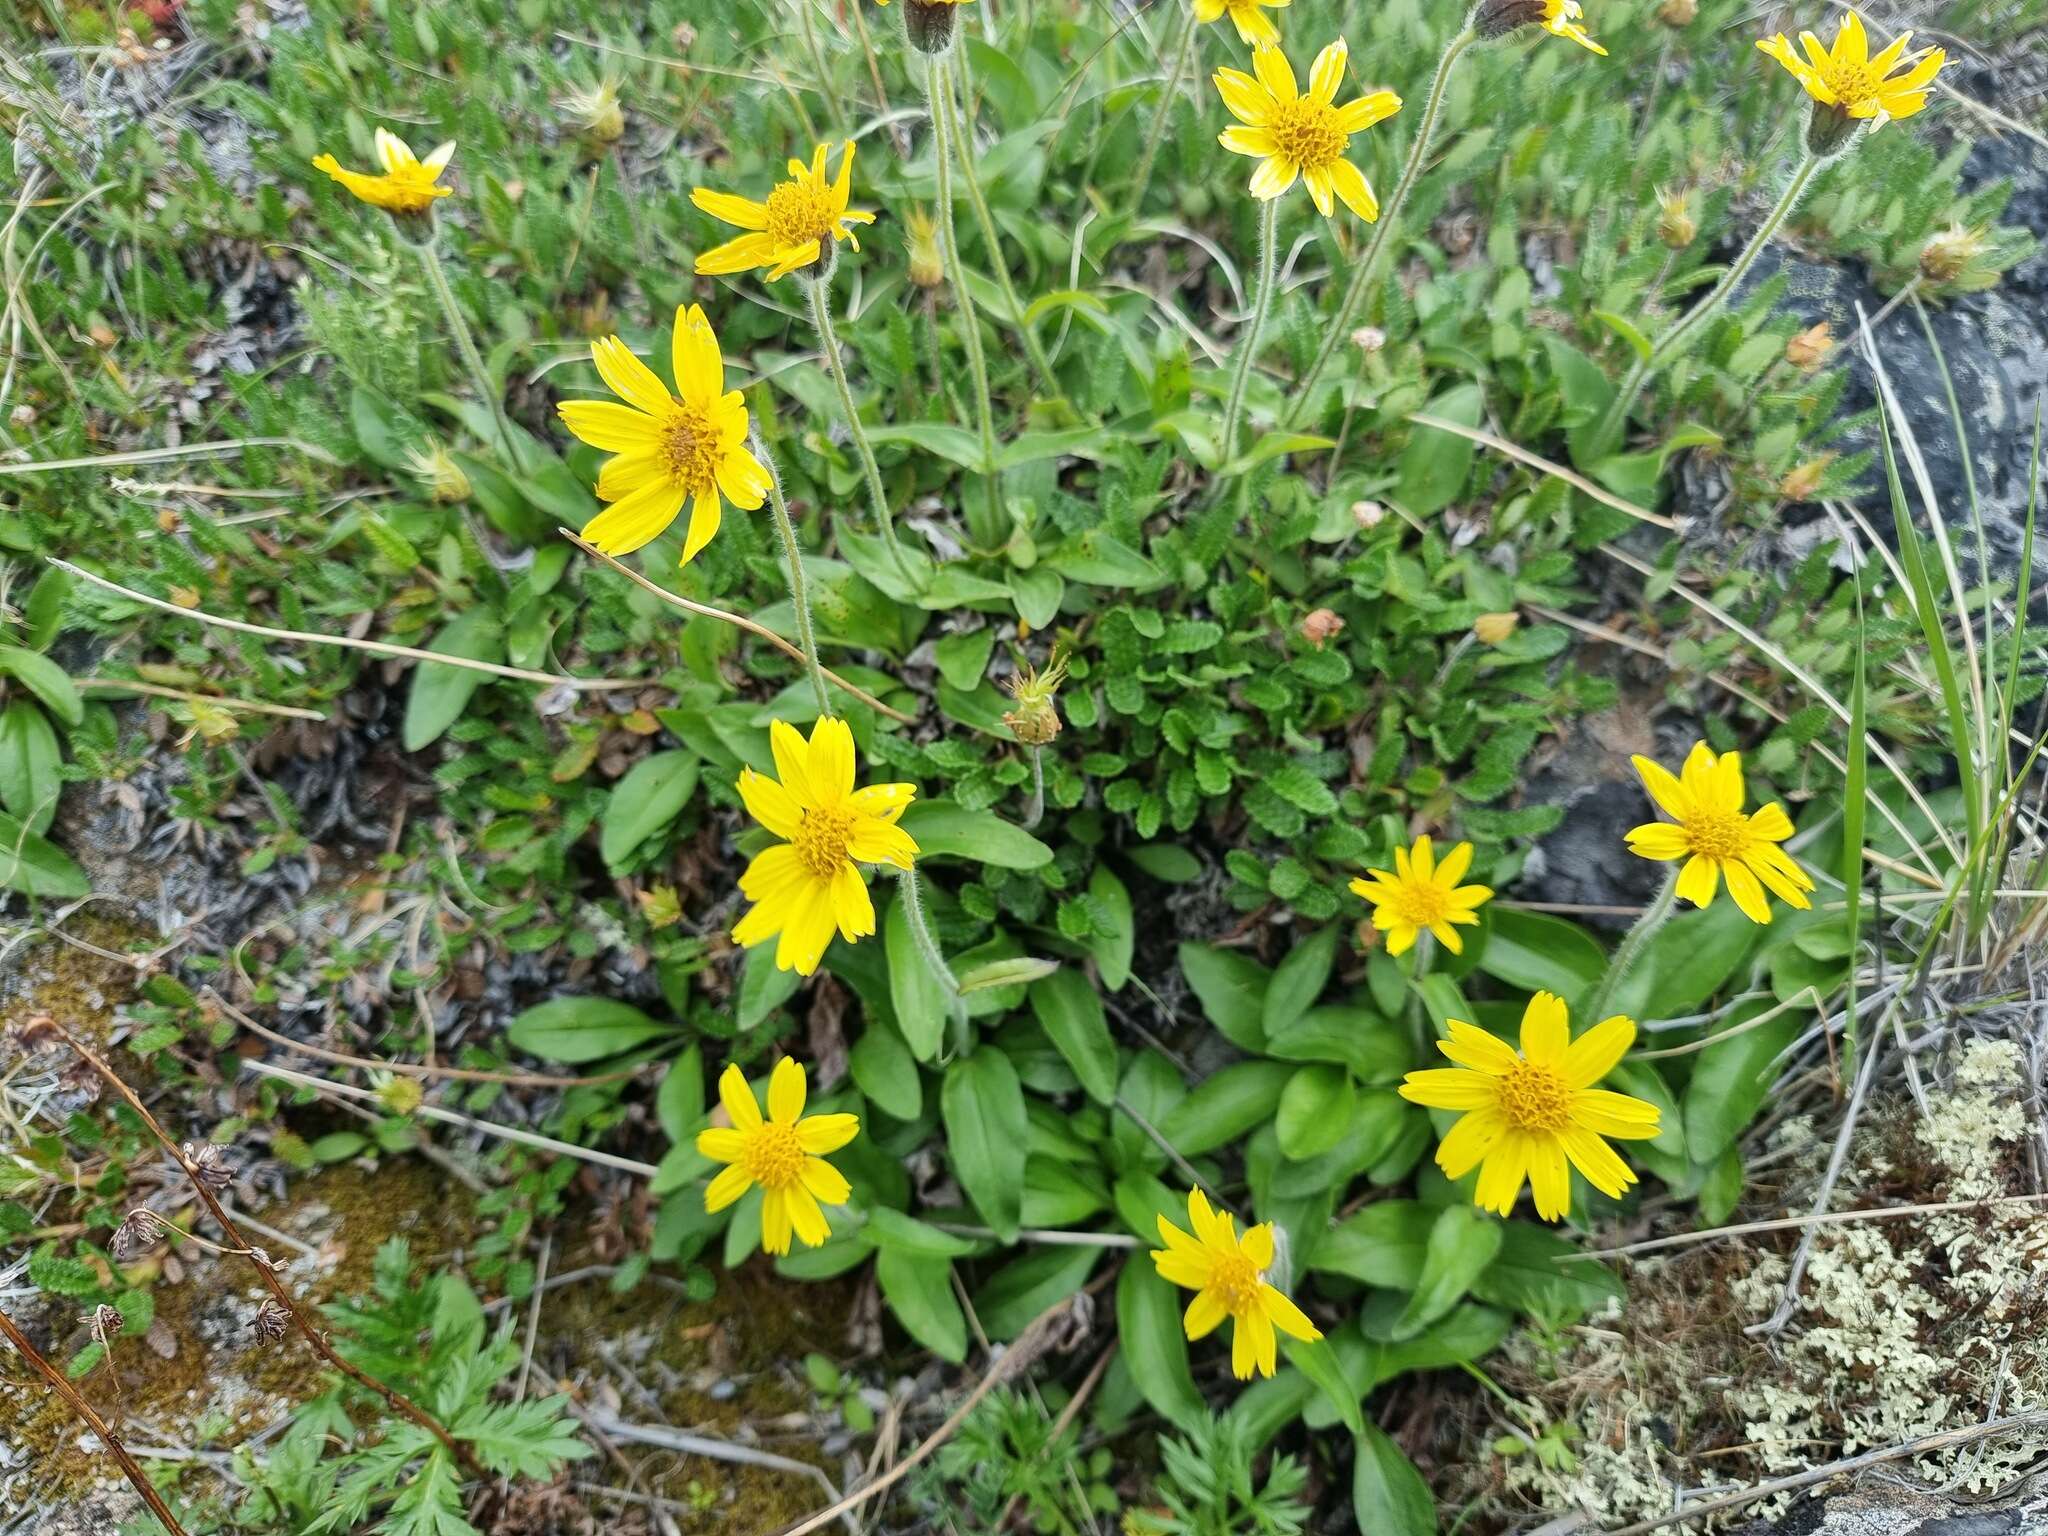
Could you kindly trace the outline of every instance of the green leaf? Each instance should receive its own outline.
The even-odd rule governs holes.
[[[1356,1102],[1356,1090],[1345,1069],[1324,1063],[1298,1067],[1282,1093],[1276,1114],[1275,1127],[1283,1154],[1293,1161],[1305,1161],[1330,1150],[1347,1136]]]
[[[674,1026],[653,1020],[633,1006],[607,998],[563,995],[525,1010],[508,1025],[505,1036],[514,1047],[537,1058],[572,1064],[588,1063],[610,1057],[676,1031]]]
[[[952,1258],[963,1257],[976,1252],[977,1244],[974,1240],[947,1232],[890,1207],[878,1206],[868,1211],[864,1234],[878,1249],[892,1249],[923,1257]]]
[[[1005,1265],[982,1286],[975,1298],[975,1308],[989,1337],[998,1341],[1016,1338],[1041,1312],[1079,1291],[1105,1252],[1094,1245],[1042,1246]]]
[[[775,964],[776,944],[763,941],[745,951],[736,1008],[736,1023],[743,1032],[757,1027],[794,995],[804,979],[793,970],[784,970]]]
[[[1339,1420],[1355,1435],[1363,1433],[1364,1423],[1360,1405],[1362,1394],[1347,1377],[1328,1339],[1304,1341],[1282,1336],[1279,1341],[1286,1359],[1314,1382],[1337,1413]]]
[[[29,648],[38,651],[46,650],[62,630],[65,606],[75,583],[69,572],[53,566],[44,570],[22,604],[22,616],[27,625]]]
[[[1761,1107],[1777,1075],[1776,1061],[1804,1026],[1804,1010],[1794,1010],[1737,1034],[1732,1034],[1701,1051],[1683,1095],[1687,1153],[1696,1165],[1712,1165],[1735,1141]],[[1767,1011],[1764,1002],[1758,1001],[1739,1006],[1719,1028],[1728,1032]]]
[[[1147,1403],[1182,1431],[1191,1432],[1202,1422],[1205,1409],[1193,1380],[1182,1323],[1182,1305],[1174,1288],[1157,1274],[1150,1261],[1135,1258],[1125,1264],[1117,1284],[1118,1340],[1131,1376]]]
[[[1647,361],[1651,354],[1652,344],[1649,338],[1632,322],[1620,315],[1606,310],[1597,309],[1592,312],[1594,318],[1606,325],[1630,347],[1640,361]]]
[[[1334,966],[1338,934],[1337,925],[1329,925],[1291,949],[1276,968],[1264,996],[1262,1012],[1262,1033],[1268,1038],[1306,1013],[1322,994]]]
[[[471,669],[422,662],[416,673],[408,700],[402,735],[404,749],[414,753],[435,742],[458,720],[487,674]],[[495,615],[483,608],[471,608],[443,627],[427,649],[436,653],[495,663],[504,660],[502,633]]]
[[[1353,1484],[1354,1516],[1359,1530],[1378,1536],[1434,1536],[1438,1529],[1434,1499],[1425,1480],[1391,1438],[1374,1424],[1366,1424],[1357,1439]]]
[[[1282,1062],[1251,1061],[1236,1063],[1208,1076],[1170,1110],[1158,1127],[1162,1135],[1185,1156],[1194,1157],[1231,1143],[1271,1119],[1295,1070]]]
[[[1117,1082],[1117,1056],[1100,997],[1086,977],[1073,969],[1062,969],[1030,986],[1032,1012],[1091,1098],[1104,1106],[1114,1102]]]
[[[75,727],[83,722],[83,701],[76,687],[64,669],[46,656],[23,647],[0,645],[0,676],[13,676],[67,726]]]
[[[915,938],[901,892],[888,906],[882,925],[890,989],[890,998],[902,1036],[917,1061],[932,1062],[943,1042],[950,1008],[941,984],[924,961]]]
[[[1414,1200],[1387,1200],[1370,1204],[1327,1232],[1316,1244],[1308,1266],[1314,1270],[1344,1275],[1373,1287],[1411,1292],[1421,1279],[1430,1238],[1439,1211]]]
[[[607,866],[617,870],[640,844],[667,826],[686,805],[698,784],[699,767],[694,753],[676,750],[653,753],[636,764],[609,794],[603,816],[600,853]]]
[[[34,833],[43,833],[53,820],[61,787],[61,748],[55,732],[41,706],[27,698],[15,698],[0,713],[0,808],[14,815]]]
[[[1019,1078],[1008,1057],[993,1045],[984,1045],[948,1067],[941,1091],[941,1111],[946,1130],[949,1158],[956,1177],[985,1221],[1006,1242],[1014,1241],[1020,1224],[1024,1165],[1029,1126]]]
[[[1463,489],[1474,458],[1475,444],[1468,438],[1416,423],[1397,463],[1395,497],[1406,510],[1418,517],[1429,517],[1451,503]],[[1426,414],[1475,429],[1482,420],[1483,400],[1477,385],[1460,383],[1429,402]]]
[[[883,1247],[876,1256],[875,1273],[883,1298],[910,1336],[946,1361],[957,1364],[966,1359],[967,1323],[951,1288],[952,1264],[948,1258],[923,1256],[899,1247]]]
[[[1053,850],[1031,834],[988,811],[972,811],[954,802],[942,800],[918,800],[905,810],[898,824],[916,840],[922,857],[953,856],[1005,869],[1028,871],[1041,868],[1053,860]]]
[[[897,1030],[871,1016],[869,1025],[849,1053],[849,1068],[855,1084],[876,1107],[897,1120],[914,1121],[923,1111],[922,1079],[915,1059]]]
[[[1255,961],[1239,952],[1196,943],[1182,943],[1176,950],[1181,970],[1211,1023],[1238,1049],[1251,1053],[1262,1053],[1267,1045],[1263,1010],[1272,975]]]
[[[1168,577],[1155,563],[1104,531],[1092,529],[1067,539],[1045,554],[1042,564],[1070,580],[1106,587],[1124,587],[1146,590],[1165,584]]]
[[[1664,1020],[1689,1014],[1720,989],[1752,951],[1762,930],[1741,913],[1731,900],[1672,915],[1649,940],[1636,964],[1616,987],[1612,1001],[1613,1012],[1641,1020]]]
[[[1498,906],[1490,915],[1490,930],[1476,961],[1477,968],[1526,992],[1551,991],[1571,1003],[1599,980],[1607,964],[1607,956],[1596,941],[1578,926],[1551,915]]]
[[[656,1094],[657,1120],[673,1143],[683,1144],[694,1134],[705,1118],[707,1103],[701,1046],[693,1041],[666,1069]]]
[[[1445,1207],[1433,1222],[1416,1286],[1391,1333],[1395,1340],[1412,1338],[1448,1312],[1466,1293],[1497,1256],[1503,1243],[1503,1224],[1462,1203]]]
[[[0,886],[28,895],[63,900],[86,896],[91,890],[89,878],[68,856],[8,813],[0,812]]]
[[[946,423],[934,422],[914,422],[885,427],[867,427],[866,432],[871,444],[905,443],[920,451],[932,453],[970,470],[986,474],[990,467],[982,456],[979,437],[973,432]]]
[[[1324,436],[1300,433],[1269,430],[1263,433],[1246,453],[1224,465],[1215,472],[1219,479],[1233,479],[1274,458],[1289,454],[1335,447],[1335,440]]]
[[[1097,863],[1090,877],[1088,891],[1096,927],[1086,940],[1104,986],[1113,992],[1121,989],[1130,978],[1135,939],[1135,920],[1130,896],[1122,881],[1106,864]]]
[[[1516,1310],[1547,1326],[1563,1327],[1623,1293],[1620,1281],[1597,1261],[1579,1258],[1575,1244],[1549,1230],[1524,1221],[1502,1223],[1502,1240],[1496,1258],[1471,1286],[1471,1294],[1483,1301]]]
[[[958,990],[963,996],[976,992],[1011,986],[1026,986],[1060,970],[1059,963],[1042,957],[1018,956],[995,959],[973,967],[957,977]]]

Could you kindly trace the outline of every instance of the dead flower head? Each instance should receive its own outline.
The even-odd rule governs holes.
[[[139,1257],[157,1244],[169,1228],[169,1223],[157,1213],[145,1208],[137,1208],[128,1212],[114,1234],[109,1249],[117,1261],[127,1263]]]
[[[182,1145],[181,1155],[192,1178],[208,1191],[217,1194],[228,1187],[233,1181],[234,1173],[227,1160],[225,1149],[213,1143],[200,1144],[188,1141]]]
[[[1784,354],[1786,362],[1803,373],[1812,373],[1819,369],[1833,349],[1830,323],[1824,320],[1792,337],[1786,344]]]
[[[96,1307],[91,1318],[90,1329],[92,1339],[104,1349],[121,1333],[125,1325],[125,1319],[117,1307],[103,1303]]]
[[[1044,746],[1056,738],[1062,727],[1056,704],[1057,692],[1068,673],[1068,661],[1056,645],[1046,668],[1041,672],[1028,663],[1022,665],[1005,683],[1017,707],[1001,716],[1019,741],[1031,746]]]
[[[285,1336],[289,1328],[290,1316],[288,1309],[272,1298],[264,1298],[251,1320],[250,1327],[267,1342],[277,1342]]]
[[[1300,623],[1299,632],[1303,640],[1319,652],[1332,639],[1342,632],[1345,627],[1344,619],[1329,608],[1318,608],[1305,616]]]

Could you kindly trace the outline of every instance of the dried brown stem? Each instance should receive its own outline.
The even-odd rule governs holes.
[[[45,1016],[31,1022],[31,1029],[42,1024],[56,1033],[123,1099],[170,1154],[223,1233],[236,1248],[250,1251],[246,1256],[274,1299],[288,1312],[297,1331],[329,1366],[363,1389],[377,1395],[392,1411],[432,1434],[455,1459],[467,1476],[481,1481],[488,1475],[471,1450],[454,1438],[440,1421],[402,1392],[374,1378],[340,1356],[329,1343],[324,1330],[316,1328],[267,1260],[258,1256],[181,1147],[162,1126],[126,1081],[65,1026]]]
[[[69,1380],[37,1351],[33,1344],[5,1313],[0,1311],[0,1331],[25,1361],[49,1382],[51,1387],[91,1429],[170,1536],[189,1536],[142,1469],[101,1416]]]

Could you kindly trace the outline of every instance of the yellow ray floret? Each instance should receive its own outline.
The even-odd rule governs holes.
[[[765,202],[703,188],[694,189],[691,202],[704,213],[747,232],[697,257],[694,269],[699,275],[723,275],[764,268],[770,281],[819,263],[835,241],[846,240],[856,252],[860,247],[851,225],[873,223],[874,212],[848,208],[854,144],[846,141],[835,179],[825,178],[828,145],[817,145],[810,166],[792,158],[786,163],[790,178],[773,186]]]
[[[321,154],[312,160],[313,167],[325,173],[359,200],[393,213],[416,214],[427,210],[436,199],[451,195],[453,189],[438,184],[438,179],[456,151],[455,141],[442,142],[421,161],[403,140],[380,126],[375,132],[375,150],[383,171],[373,174],[346,169],[330,154]]]
[[[1232,22],[1242,42],[1255,46],[1273,46],[1279,43],[1279,33],[1273,19],[1264,14],[1264,8],[1282,8],[1289,4],[1291,0],[1193,0],[1193,15],[1199,24],[1212,24],[1227,15]]]
[[[1595,1087],[1632,1045],[1637,1026],[1625,1016],[1611,1016],[1572,1041],[1566,1004],[1554,994],[1539,992],[1530,999],[1520,1029],[1520,1051],[1473,1024],[1452,1020],[1437,1048],[1458,1066],[1409,1072],[1399,1091],[1404,1099],[1429,1107],[1463,1112],[1444,1137],[1435,1160],[1447,1177],[1457,1179],[1479,1167],[1474,1203],[1503,1216],[1510,1214],[1526,1180],[1540,1217],[1556,1221],[1569,1214],[1571,1166],[1605,1194],[1618,1198],[1637,1178],[1604,1139],[1651,1139],[1659,1133],[1659,1110],[1647,1101]]]
[[[1462,954],[1462,939],[1455,929],[1478,924],[1477,909],[1494,894],[1489,886],[1458,884],[1472,863],[1473,845],[1460,842],[1437,862],[1430,837],[1424,834],[1408,849],[1396,848],[1394,873],[1372,868],[1369,878],[1352,879],[1348,888],[1373,905],[1373,927],[1387,934],[1387,954],[1397,957],[1411,948],[1422,931],[1429,931],[1451,954]]]
[[[693,508],[681,559],[685,564],[705,546],[721,524],[722,496],[744,511],[759,508],[769,486],[768,472],[748,449],[749,414],[739,391],[724,391],[722,353],[700,306],[677,310],[672,346],[675,394],[615,335],[593,343],[592,356],[602,380],[622,401],[566,401],[557,407],[566,425],[581,441],[615,454],[602,468],[595,492],[608,506],[584,527],[581,536],[607,554],[619,555],[641,548],[664,532],[689,501]]]
[[[1933,47],[1907,58],[1912,32],[1902,33],[1875,56],[1870,55],[1864,22],[1854,10],[1845,12],[1831,48],[1824,45],[1812,31],[1801,32],[1800,41],[1806,53],[1802,58],[1784,34],[1757,41],[1757,47],[1788,70],[1815,100],[1856,119],[1892,120],[1909,117],[1925,108],[1930,88],[1947,60],[1944,50]]]
[[[1607,50],[1592,38],[1581,23],[1583,8],[1578,0],[1543,0],[1543,12],[1541,24],[1548,32],[1575,42],[1598,55],[1607,56]]]
[[[1668,862],[1684,859],[1675,894],[1701,908],[1709,905],[1724,877],[1731,896],[1744,914],[1760,925],[1772,921],[1766,889],[1796,909],[1809,909],[1814,882],[1779,845],[1795,830],[1782,807],[1775,802],[1744,814],[1745,789],[1739,753],[1715,754],[1703,742],[1695,744],[1678,777],[1640,754],[1632,760],[1651,798],[1673,821],[1642,824],[1626,833],[1631,851],[1646,859]]]
[[[1255,49],[1252,75],[1233,69],[1218,70],[1212,79],[1226,107],[1240,121],[1218,137],[1225,149],[1261,160],[1249,186],[1253,197],[1263,201],[1278,197],[1299,178],[1307,187],[1318,211],[1331,217],[1338,197],[1358,216],[1370,222],[1378,217],[1379,203],[1364,174],[1345,157],[1351,136],[1396,114],[1402,100],[1388,90],[1375,91],[1337,107],[1334,98],[1345,77],[1348,45],[1340,38],[1324,47],[1314,60],[1308,92],[1301,92],[1286,57],[1277,47],[1263,46]]]
[[[845,1113],[804,1116],[807,1087],[805,1070],[790,1057],[777,1061],[768,1086],[766,1119],[741,1069],[728,1064],[719,1082],[719,1097],[731,1125],[700,1131],[695,1145],[702,1156],[727,1165],[705,1188],[705,1211],[716,1212],[735,1202],[756,1185],[763,1190],[761,1217],[762,1246],[768,1253],[782,1255],[790,1252],[792,1233],[809,1247],[824,1245],[831,1233],[820,1205],[845,1204],[851,1192],[848,1182],[823,1156],[850,1143],[858,1131],[858,1117]]]
[[[1254,1371],[1271,1378],[1277,1365],[1277,1331],[1308,1342],[1322,1338],[1321,1332],[1296,1304],[1263,1277],[1275,1260],[1275,1236],[1270,1222],[1248,1228],[1240,1239],[1230,1214],[1213,1210],[1199,1188],[1187,1197],[1192,1236],[1161,1215],[1156,1220],[1165,1248],[1150,1252],[1159,1274],[1171,1283],[1198,1292],[1184,1313],[1184,1330],[1190,1341],[1205,1337],[1227,1318],[1233,1321],[1232,1368],[1238,1380],[1250,1379]]]
[[[757,855],[740,878],[740,890],[754,905],[733,930],[734,941],[747,948],[777,937],[776,967],[813,975],[836,931],[850,943],[876,932],[875,914],[859,863],[883,863],[908,872],[919,850],[913,838],[896,824],[915,795],[914,785],[893,782],[855,789],[855,749],[851,731],[842,719],[818,719],[808,742],[786,721],[771,722],[770,738],[778,779],[744,768],[737,785],[747,809],[760,824],[783,841]]]

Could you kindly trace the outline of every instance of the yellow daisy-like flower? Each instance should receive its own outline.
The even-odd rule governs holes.
[[[1814,100],[1855,119],[1875,119],[1879,122],[1910,117],[1925,107],[1930,87],[1947,60],[1943,49],[1931,47],[1907,62],[1906,53],[1913,33],[1904,32],[1873,58],[1869,53],[1866,29],[1858,12],[1846,11],[1831,48],[1825,47],[1812,31],[1801,32],[1800,40],[1807,54],[1802,58],[1783,33],[1758,41],[1756,46],[1791,73]]]
[[[727,1065],[719,1083],[719,1098],[731,1122],[730,1127],[711,1127],[699,1133],[695,1146],[703,1156],[728,1165],[706,1186],[705,1211],[716,1212],[734,1203],[756,1184],[763,1189],[761,1224],[763,1250],[780,1256],[790,1252],[792,1232],[809,1247],[821,1246],[831,1233],[820,1205],[842,1205],[851,1194],[848,1182],[823,1156],[850,1143],[858,1131],[858,1118],[849,1112],[804,1117],[807,1087],[805,1070],[793,1059],[786,1056],[777,1062],[769,1080],[766,1120],[744,1075],[736,1065]]]
[[[1344,157],[1351,136],[1394,115],[1402,107],[1400,98],[1388,90],[1373,91],[1338,108],[1333,101],[1344,76],[1349,49],[1342,38],[1323,47],[1313,63],[1308,93],[1299,92],[1291,65],[1277,47],[1258,46],[1253,53],[1254,75],[1233,69],[1218,70],[1212,79],[1228,110],[1240,121],[1218,136],[1225,149],[1262,160],[1249,185],[1252,196],[1263,201],[1278,197],[1299,178],[1305,183],[1320,214],[1333,215],[1333,194],[1364,220],[1375,221],[1380,204],[1363,173]]]
[[[675,394],[613,334],[592,344],[592,358],[604,383],[623,401],[564,401],[557,407],[566,426],[583,442],[618,455],[605,463],[596,486],[597,497],[612,504],[583,527],[582,536],[605,553],[617,556],[641,548],[666,530],[688,500],[694,503],[681,560],[686,564],[714,536],[722,517],[721,493],[743,511],[761,507],[769,484],[768,472],[746,447],[750,418],[740,391],[724,392],[722,355],[716,338],[699,305],[678,309],[671,346]]]
[[[786,841],[757,854],[739,880],[741,892],[755,904],[733,930],[732,939],[747,948],[780,935],[775,958],[778,969],[813,975],[836,930],[850,943],[876,932],[875,912],[857,862],[885,863],[907,872],[919,850],[914,840],[896,824],[916,794],[913,784],[892,782],[855,789],[855,746],[845,721],[824,716],[817,721],[808,742],[786,721],[770,723],[771,746],[780,781],[744,768],[737,785],[747,809],[762,826]]]
[[[1212,24],[1227,15],[1234,25],[1241,40],[1255,47],[1278,45],[1279,33],[1273,19],[1263,13],[1262,7],[1279,8],[1287,6],[1291,0],[1193,0],[1193,15],[1199,24]]]
[[[438,185],[438,178],[451,160],[457,146],[453,140],[440,144],[422,161],[404,141],[380,126],[375,131],[375,151],[384,171],[375,175],[343,168],[332,154],[315,156],[311,165],[331,177],[359,200],[395,214],[417,214],[428,210],[436,199],[451,195],[453,188]]]
[[[1441,1142],[1435,1161],[1449,1179],[1457,1179],[1479,1166],[1474,1203],[1505,1217],[1510,1214],[1527,1179],[1540,1217],[1555,1221],[1569,1214],[1569,1163],[1605,1194],[1618,1198],[1637,1178],[1603,1138],[1646,1140],[1659,1134],[1659,1110],[1647,1101],[1593,1086],[1617,1064],[1635,1039],[1636,1025],[1624,1016],[1610,1017],[1571,1041],[1567,1005],[1556,995],[1541,991],[1530,999],[1520,1029],[1520,1051],[1472,1024],[1451,1019],[1438,1049],[1459,1066],[1409,1072],[1399,1090],[1403,1098],[1426,1107],[1463,1111]]]
[[[1809,909],[1814,882],[1779,845],[1795,830],[1782,807],[1774,802],[1745,815],[1745,789],[1739,753],[1715,754],[1702,742],[1695,744],[1678,778],[1641,754],[1631,758],[1651,797],[1674,821],[1642,824],[1626,833],[1631,851],[1647,859],[1666,862],[1686,859],[1675,893],[1702,909],[1711,903],[1723,876],[1738,908],[1759,925],[1772,921],[1765,888],[1796,909]]]
[[[692,202],[699,210],[748,232],[697,257],[694,270],[701,275],[723,275],[766,267],[768,281],[827,262],[834,242],[845,239],[858,252],[858,239],[849,225],[873,223],[874,212],[848,208],[854,143],[845,142],[836,180],[827,181],[824,171],[829,146],[818,144],[809,167],[793,158],[786,163],[790,179],[776,184],[765,202],[699,187],[692,192]]]
[[[1411,949],[1422,930],[1428,930],[1451,954],[1462,954],[1462,940],[1455,927],[1478,924],[1476,909],[1492,897],[1492,889],[1482,885],[1458,885],[1472,862],[1473,845],[1460,842],[1438,863],[1430,836],[1418,837],[1410,849],[1395,849],[1395,872],[1372,869],[1369,877],[1350,880],[1349,889],[1374,905],[1373,926],[1388,934],[1387,954],[1395,957]]]
[[[1591,38],[1580,21],[1584,10],[1578,0],[1542,0],[1542,15],[1540,23],[1545,30],[1557,36],[1569,39],[1600,56],[1606,56],[1608,51]]]
[[[1187,1198],[1192,1236],[1161,1215],[1156,1219],[1165,1248],[1150,1251],[1159,1274],[1171,1283],[1198,1292],[1183,1315],[1186,1338],[1199,1341],[1228,1318],[1233,1321],[1232,1368],[1237,1380],[1250,1379],[1255,1367],[1262,1376],[1273,1376],[1277,1360],[1276,1330],[1307,1342],[1322,1338],[1321,1330],[1285,1295],[1262,1277],[1275,1258],[1274,1233],[1270,1223],[1252,1226],[1239,1238],[1229,1212],[1215,1212],[1199,1189],[1193,1189]]]

